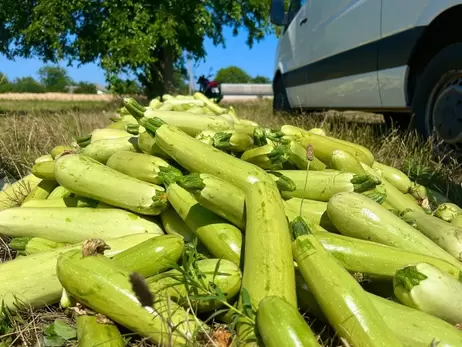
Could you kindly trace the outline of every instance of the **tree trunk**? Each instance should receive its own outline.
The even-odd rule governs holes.
[[[164,88],[166,93],[172,93],[175,91],[174,78],[174,54],[172,46],[164,46],[163,49],[163,76]]]

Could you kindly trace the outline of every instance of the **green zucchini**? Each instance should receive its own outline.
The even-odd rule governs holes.
[[[83,140],[88,141],[88,140],[92,143],[102,140],[106,140],[132,137],[134,135],[129,133],[123,129],[105,128],[96,128],[89,134],[77,139],[78,144],[82,143]],[[135,118],[133,125],[138,125]],[[118,122],[124,122],[122,119]]]
[[[12,207],[21,205],[34,188],[38,186],[43,180],[32,174],[28,174],[17,181],[11,184],[7,187],[0,191],[0,211],[7,209]]]
[[[155,138],[151,136],[148,132],[144,132],[138,137],[137,146],[141,152],[158,157],[159,157],[166,160],[171,158],[156,144],[156,142]]]
[[[76,154],[70,154],[60,157],[56,162],[55,176],[59,184],[77,195],[93,199],[114,206],[126,209],[140,214],[149,215],[157,215],[167,208],[166,194],[163,187],[142,181],[124,174],[102,164],[92,158]]]
[[[369,198],[363,195],[349,192],[348,193],[343,192],[337,194],[330,199],[327,206],[327,212],[331,221],[343,235],[375,242],[442,259],[462,269],[462,264],[424,235],[397,216]]]
[[[357,176],[351,173],[335,171],[311,171],[307,172],[302,170],[279,170],[278,173],[282,174],[292,180],[296,184],[296,188],[293,192],[284,191],[280,194],[285,198],[295,197],[327,202],[333,196],[339,192],[361,192],[373,189],[376,185],[381,184],[379,180],[370,176]]]
[[[183,188],[189,191],[201,205],[227,220],[242,230],[245,230],[245,193],[240,189],[236,187],[224,180],[213,175],[201,173],[195,173],[182,177],[177,183]]]
[[[453,218],[455,218],[457,215],[462,214],[462,209],[458,206],[456,204],[450,203],[444,203],[439,205],[434,213],[435,216],[441,219],[446,222],[451,222]]]
[[[40,156],[35,159],[34,164],[35,164],[46,161],[52,161],[54,160],[51,154],[45,154]]]
[[[98,161],[103,164],[106,164],[107,160],[115,153],[121,151],[128,151],[137,152],[138,150],[137,145],[138,141],[137,137],[131,136],[133,137],[128,137],[109,139],[104,139],[91,143],[87,146],[81,149],[78,154],[86,156]]]
[[[242,288],[246,290],[250,298],[252,308],[256,311],[264,298],[275,295],[285,299],[292,307],[297,307],[294,269],[291,251],[291,243],[288,223],[284,211],[282,200],[276,187],[269,182],[262,181],[254,184],[250,187],[246,195],[246,224],[244,264]],[[249,341],[254,335],[254,326],[244,319],[238,327],[238,338],[242,341]]]
[[[125,267],[140,274],[145,277],[152,276],[175,266],[182,254],[184,249],[184,242],[181,237],[173,235],[162,235],[157,237],[149,239],[138,244],[119,253],[112,258],[117,264],[118,266]]]
[[[133,291],[130,279],[131,271],[118,266],[115,262],[100,254],[82,257],[82,250],[74,250],[62,254],[57,261],[56,271],[60,282],[66,291],[79,302],[89,308],[106,316],[113,321],[150,340],[157,345],[186,346],[194,334],[204,325],[198,318],[190,315],[180,307],[164,298],[156,297],[152,306],[143,306]]]
[[[284,201],[284,206],[286,213],[290,211],[290,215],[300,215],[300,209],[301,211],[301,216],[304,218],[309,220],[315,224],[320,226],[325,229],[331,232],[337,232],[335,227],[330,220],[327,214],[327,202],[305,199],[295,198],[291,198]]]
[[[211,110],[216,114],[218,115],[226,113],[226,109],[223,108],[218,105],[209,99],[203,94],[199,92],[195,92],[193,95],[195,99],[199,100],[204,102],[205,106]]]
[[[386,179],[390,183],[403,193],[407,193],[411,186],[411,182],[408,176],[401,171],[393,167],[383,164],[379,162],[375,161],[372,166],[373,169],[377,169],[381,170],[383,174],[382,177]]]
[[[217,287],[223,294],[227,301],[233,299],[239,292],[241,284],[241,273],[239,267],[230,261],[223,259],[205,259],[196,261],[194,265],[187,269],[182,271],[175,269],[170,270],[146,279],[149,287],[154,296],[158,294],[171,297],[171,299],[186,308],[191,308],[196,312],[207,312],[215,310],[223,306],[222,302],[218,300],[199,300],[210,295],[201,289],[195,288],[189,284],[187,289],[184,283],[188,281],[184,278],[183,271],[188,271],[188,276],[192,276],[197,280],[202,280],[210,289],[214,293]]]
[[[62,288],[56,275],[56,263],[59,256],[71,250],[80,250],[81,245],[73,245],[22,257],[0,264],[0,298],[9,309],[16,310],[19,308],[32,308],[37,309],[48,305],[52,305],[59,302],[62,292]],[[106,251],[106,256],[111,257],[122,251],[157,235],[147,233],[131,235],[105,241],[112,248]]]
[[[28,195],[24,200],[22,206],[26,203],[30,201],[42,200],[46,200],[55,188],[57,187],[58,183],[54,180],[42,180]]]
[[[231,184],[245,191],[247,187],[257,181],[268,180],[266,172],[252,164],[248,163],[207,145],[196,139],[189,136],[177,128],[163,124],[163,122],[156,119],[150,119],[140,123],[145,125],[147,130],[151,133],[155,133],[156,142],[159,146],[164,151],[183,167],[190,172],[195,172],[212,174],[225,180]]]
[[[71,146],[59,145],[57,146],[55,146],[50,152],[51,155],[53,159],[55,159],[64,152],[67,151],[72,151],[76,150]]]
[[[254,144],[253,138],[249,134],[245,133],[238,132],[233,130],[227,130],[229,131],[217,132],[212,137],[214,147],[228,152],[239,153],[245,152],[251,148]]]
[[[364,290],[361,286],[323,247],[311,232],[301,218],[291,223],[291,230],[295,239],[292,244],[293,255],[302,276],[308,285],[327,319],[338,335],[345,339],[354,346],[402,346],[393,332],[388,328]]]
[[[177,235],[183,237],[185,243],[192,242],[196,237],[186,224],[178,214],[173,207],[168,207],[165,211],[161,213],[160,217],[163,227],[164,231],[168,234],[173,235]]]
[[[68,243],[65,243],[57,242],[37,237],[32,237],[26,244],[24,249],[24,253],[25,255],[29,255],[38,253],[52,250],[58,248],[68,246],[72,244]]]
[[[194,197],[186,190],[176,184],[168,185],[167,191],[168,199],[170,203],[186,224],[199,240],[210,252],[215,257],[229,260],[238,265],[240,262],[240,258],[242,242],[242,235],[240,230],[236,227],[228,223],[221,217],[200,205]]]
[[[297,310],[285,300],[277,296],[269,296],[262,300],[258,308],[256,321],[259,334],[263,342],[265,347],[278,347],[282,346],[291,347],[297,347],[301,346],[308,347],[320,347],[316,337],[307,323]]]
[[[332,153],[329,166],[333,169],[340,171],[349,172],[358,175],[366,175],[366,173],[358,159],[349,153],[342,150],[334,150]]]
[[[32,200],[22,203],[21,207],[49,208],[54,207],[91,207],[93,208],[100,207],[100,202],[91,199],[80,197],[70,197],[68,198],[58,198],[42,200]]]
[[[424,235],[447,252],[460,261],[462,261],[462,228],[455,226],[436,217],[424,213],[422,212],[412,211],[404,214],[402,218],[417,229]]]
[[[402,249],[388,246],[373,242],[330,233],[318,233],[314,236],[332,256],[346,269],[352,273],[362,273],[374,279],[381,279],[392,280],[397,270],[407,265],[425,262],[433,265],[457,279],[461,276],[460,267],[457,267],[441,259],[418,253],[412,252]]]
[[[45,161],[34,164],[34,165],[31,170],[31,173],[40,178],[44,180],[55,180],[54,173],[54,171],[55,161]]]
[[[456,226],[462,228],[462,214],[460,215],[458,215],[454,217],[451,221],[451,225]]]
[[[74,194],[70,192],[70,191],[63,187],[58,185],[48,196],[47,198],[48,200],[57,199],[69,198],[70,197]]]
[[[125,342],[117,326],[103,318],[98,316],[83,314],[79,314],[76,319],[78,347],[92,347],[96,346],[105,347],[125,347]]]
[[[181,172],[163,159],[150,155],[142,153],[138,153],[127,151],[121,151],[113,154],[108,160],[106,164],[109,167],[125,174],[143,181],[155,184],[170,184],[175,182],[183,176]]]
[[[145,218],[123,210],[107,208],[103,209],[60,207],[53,208],[15,207],[0,212],[0,234],[12,237],[24,236],[29,237],[39,237],[59,242],[75,243],[90,238],[101,238],[105,240],[132,234],[141,233],[150,233],[158,235],[164,234],[162,229],[155,223]]]

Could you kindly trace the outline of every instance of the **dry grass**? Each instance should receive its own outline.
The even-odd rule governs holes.
[[[44,101],[107,101],[111,101],[117,98],[113,95],[107,94],[108,95],[86,94],[80,94],[58,93],[2,93],[0,96],[0,100],[4,100],[21,101],[25,100]]]
[[[277,127],[283,124],[292,124],[303,128],[322,127],[332,136],[355,142],[368,147],[373,153],[378,161],[398,167],[413,177],[417,176],[422,183],[437,182],[435,187],[448,194],[457,204],[462,205],[462,195],[461,191],[462,173],[460,166],[454,163],[443,164],[443,160],[432,158],[430,144],[422,141],[412,132],[402,132],[386,129],[381,115],[375,115],[351,112],[344,113],[330,112],[311,115],[300,115],[292,116],[272,114],[270,101],[254,101],[245,103],[240,102],[233,104],[240,118],[253,120],[268,127]],[[61,103],[58,108],[55,102],[40,102],[37,107],[22,115],[17,114],[17,105],[12,105],[12,110],[0,119],[0,173],[12,175],[17,177],[26,173],[32,165],[35,158],[46,153],[55,146],[61,144],[68,144],[77,136],[85,134],[96,128],[109,124],[109,117],[113,115],[117,106],[113,104],[106,109],[97,109],[92,111],[90,106],[82,106],[78,109],[72,109],[71,102],[67,108]],[[8,334],[16,344],[25,346],[40,345],[40,338],[44,325],[56,318],[67,318],[61,311],[52,308],[36,312],[28,311],[21,312],[13,321],[13,333]],[[322,337],[325,346],[331,347],[345,345],[331,336],[331,331],[321,324],[316,323],[312,326]],[[8,249],[4,241],[0,239],[0,256],[1,260],[10,259],[13,255]],[[147,345],[144,341],[133,341],[134,345]],[[55,111],[49,112],[49,108],[55,107]]]

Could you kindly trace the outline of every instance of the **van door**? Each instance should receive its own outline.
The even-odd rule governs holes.
[[[308,34],[300,44],[309,50],[309,63],[298,70],[303,73],[309,86],[310,101],[309,106],[317,108],[375,108],[381,106],[381,102],[378,83],[377,61],[378,55],[378,43],[381,36],[381,0],[309,0],[308,15]]]

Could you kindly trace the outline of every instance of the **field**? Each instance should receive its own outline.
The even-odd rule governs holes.
[[[372,151],[377,161],[399,168],[419,182],[449,195],[455,203],[462,206],[462,170],[458,164],[433,157],[430,143],[422,141],[414,132],[386,128],[381,115],[347,112],[328,112],[316,114],[284,115],[272,115],[271,102],[266,100],[247,102],[238,102],[233,105],[240,118],[256,121],[262,125],[275,128],[284,124],[291,124],[307,129],[320,126],[331,136],[364,145]],[[83,101],[79,100],[15,100],[0,100],[0,178],[7,176],[18,178],[29,171],[35,158],[46,153],[57,145],[71,143],[75,137],[87,134],[96,128],[103,127],[110,123],[110,117],[116,114],[116,110],[119,105],[117,100],[104,101],[100,100]],[[62,314],[52,308],[34,312],[23,311],[8,322],[8,327],[0,319],[0,342],[2,338],[11,337],[10,341],[16,345],[32,346],[40,344],[44,327],[58,318],[68,319]],[[324,333],[322,327],[314,329],[325,337],[325,346],[339,346],[341,342],[331,338],[328,331]],[[14,256],[3,241],[0,247],[0,261],[4,261]],[[141,340],[136,344],[144,344]]]

